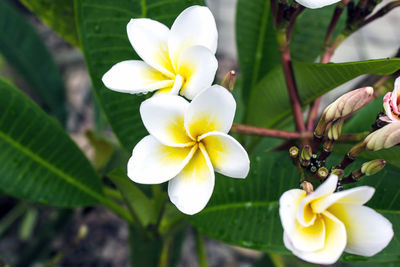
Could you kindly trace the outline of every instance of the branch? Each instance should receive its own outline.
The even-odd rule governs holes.
[[[311,131],[302,132],[302,133],[274,129],[270,129],[259,127],[234,123],[231,128],[231,132],[235,133],[252,135],[266,137],[271,137],[291,140],[298,139],[308,138],[312,138],[313,134]],[[354,142],[363,140],[368,134],[368,132],[364,132],[360,133],[356,133],[342,134],[337,141],[342,142]]]
[[[330,47],[329,44],[333,35],[334,31],[346,5],[351,1],[348,0],[344,0],[337,5],[332,16],[325,38],[324,42],[325,48],[320,61],[322,63],[326,63],[330,62],[332,56],[335,50],[340,43],[334,42],[333,47]],[[307,130],[312,130],[318,116],[318,111],[321,100],[321,96],[311,103],[307,121]]]
[[[301,106],[299,99],[299,97],[295,83],[294,73],[292,68],[290,52],[289,44],[286,37],[286,32],[278,31],[278,39],[280,50],[281,61],[288,92],[292,109],[293,116],[295,121],[296,130],[301,132],[306,130],[305,127]]]
[[[359,28],[360,28],[381,17],[388,13],[395,8],[400,6],[400,2],[399,0],[388,3],[386,6],[385,6],[379,10],[373,15],[371,16],[362,23]]]

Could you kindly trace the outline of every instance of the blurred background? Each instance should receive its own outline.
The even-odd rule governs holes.
[[[5,196],[0,196],[0,259],[12,266],[26,266],[34,259],[37,263],[33,266],[129,266],[128,229],[124,222],[104,208],[100,207],[61,211],[49,207],[16,200]],[[95,128],[95,122],[107,123],[99,114],[97,105],[90,89],[91,83],[81,51],[73,47],[56,34],[16,0],[0,0],[12,3],[29,21],[38,33],[53,56],[63,78],[68,102],[67,128],[70,134],[91,160],[95,162],[93,147],[90,136],[87,131]],[[332,60],[334,62],[342,62],[391,57],[397,52],[400,42],[400,7],[354,34],[341,45]],[[219,65],[218,77],[221,79],[229,70],[238,70],[235,31],[235,15],[236,0],[208,0],[207,4],[215,16],[219,32],[219,42],[217,54]],[[271,255],[264,259],[262,253],[227,245],[207,238],[206,247],[209,266],[272,266],[271,260],[277,265],[285,263],[286,266],[311,266],[288,256]],[[192,229],[187,229],[181,257],[180,266],[198,266],[195,249],[195,241]],[[39,101],[27,84],[0,54],[0,75],[11,81],[21,88],[34,99]],[[359,77],[325,96],[324,103],[328,103],[336,96],[353,87],[364,77]],[[346,266],[340,263],[335,266]],[[109,138],[113,138],[109,130]],[[383,1],[382,5],[390,1]]]

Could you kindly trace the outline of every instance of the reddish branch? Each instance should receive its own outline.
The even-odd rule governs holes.
[[[284,131],[282,130],[270,129],[259,127],[234,123],[231,128],[231,132],[236,133],[252,135],[259,136],[268,137],[272,137],[291,140],[295,139],[312,138],[313,134],[311,131],[306,131],[301,133],[299,132]],[[350,142],[359,141],[366,137],[367,133],[358,133],[356,134],[343,134],[340,136],[338,141],[346,142]]]
[[[345,7],[351,0],[344,0],[337,5],[332,16],[324,41],[325,49],[321,57],[320,63],[329,63],[333,54],[336,49],[345,38],[338,37],[332,45],[329,45],[335,29],[340,17],[342,14]],[[312,130],[318,116],[318,110],[321,100],[321,96],[311,103],[307,121],[307,130]]]

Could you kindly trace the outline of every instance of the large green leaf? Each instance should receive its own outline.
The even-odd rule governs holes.
[[[191,0],[179,1],[171,0],[163,1],[149,0],[145,1],[141,0],[122,0],[118,1],[108,0],[76,0],[75,4],[77,20],[77,25],[82,47],[92,80],[94,87],[94,92],[100,105],[103,109],[112,128],[119,140],[126,149],[131,150],[136,143],[147,133],[142,124],[139,112],[139,105],[144,100],[144,96],[131,95],[114,92],[106,88],[101,81],[102,75],[115,64],[124,60],[135,59],[139,59],[129,42],[126,32],[126,26],[131,18],[148,17],[170,26],[179,13],[189,6],[196,4],[201,4],[203,0]]]
[[[395,58],[393,59],[384,59],[345,63],[334,63],[324,64],[297,62],[293,63],[296,79],[297,86],[302,104],[306,105],[316,98],[327,92],[348,81],[363,74],[377,74],[379,75],[390,74],[396,71],[400,68],[400,59]],[[266,75],[252,92],[249,103],[248,119],[251,124],[266,127],[270,127],[276,124],[291,113],[290,104],[282,70],[281,68],[276,68]]]
[[[0,187],[2,191],[15,197],[57,206],[72,206],[91,205],[104,201],[100,180],[84,155],[58,124],[53,119],[49,117],[26,96],[10,84],[0,80]]]
[[[5,1],[0,1],[0,51],[6,59],[21,75],[36,93],[47,109],[59,119],[64,124],[66,119],[65,98],[65,92],[62,78],[50,54],[39,36],[23,15],[22,15],[13,7]]]
[[[77,32],[76,27],[74,9],[74,0],[60,0],[56,1],[52,0],[21,0],[22,3],[34,13],[44,22],[74,46],[79,47],[79,41]]]
[[[239,0],[237,6],[236,13],[236,35],[240,68],[243,82],[243,94],[245,102],[247,102],[250,94],[250,90],[254,87],[261,78],[276,66],[280,64],[280,60],[276,38],[273,26],[272,18],[269,6],[270,0],[255,0],[251,1],[245,0]]]
[[[251,158],[251,171],[246,180],[229,179],[220,175],[216,176],[216,184],[213,196],[205,209],[198,214],[189,218],[190,222],[205,234],[213,238],[232,244],[269,252],[288,253],[283,244],[283,232],[278,213],[279,206],[278,201],[282,193],[290,189],[298,187],[299,177],[286,152],[277,153],[269,152],[262,154],[256,155]],[[376,194],[367,205],[378,210],[393,223],[395,234],[395,238],[383,252],[372,258],[367,259],[362,257],[345,254],[341,259],[345,261],[363,261],[367,260],[373,262],[393,261],[398,260],[400,253],[399,233],[400,229],[400,179],[396,179],[399,169],[388,166],[378,175],[363,178],[361,185],[370,185],[376,187]],[[356,161],[353,168],[359,167],[363,161]],[[339,160],[339,156],[330,161],[333,163]]]

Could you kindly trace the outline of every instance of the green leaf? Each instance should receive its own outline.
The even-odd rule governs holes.
[[[296,22],[291,42],[291,52],[293,59],[297,61],[312,62],[323,52],[325,35],[331,20],[335,5],[331,5],[323,8],[315,9],[306,9],[299,17]],[[344,27],[346,15],[344,11],[338,22],[333,35],[333,39]]]
[[[205,209],[197,215],[189,217],[189,221],[200,231],[209,236],[227,243],[267,252],[288,253],[283,244],[283,232],[279,216],[279,205],[278,201],[283,192],[298,187],[299,177],[286,152],[270,152],[256,155],[251,158],[251,170],[249,176],[244,180],[232,179],[218,175],[213,196]],[[395,261],[400,257],[400,233],[400,179],[394,179],[398,174],[398,169],[388,165],[377,175],[363,178],[357,185],[369,185],[376,188],[376,194],[366,205],[376,209],[391,221],[394,227],[395,238],[385,250],[374,257],[368,258],[369,262]],[[368,259],[357,256],[345,254],[341,259],[345,261],[359,261]],[[353,164],[354,168],[360,167],[363,161],[359,160]],[[337,156],[329,163],[335,163],[341,158]]]
[[[15,197],[57,206],[77,206],[92,205],[104,201],[100,180],[86,158],[80,150],[59,125],[59,124],[49,117],[26,96],[10,84],[0,80],[0,187],[2,191]]]
[[[0,1],[0,51],[9,63],[17,70],[38,96],[48,110],[58,118],[63,125],[66,120],[65,97],[65,91],[62,78],[53,60],[51,55],[34,29],[19,11],[5,1]]]
[[[309,104],[314,99],[344,83],[363,74],[377,74],[379,75],[390,74],[396,71],[400,68],[400,59],[396,58],[392,59],[384,59],[345,63],[334,63],[324,64],[297,62],[293,62],[297,85],[301,101],[303,105]],[[250,96],[248,116],[248,120],[251,124],[264,127],[270,127],[275,125],[291,113],[291,109],[283,74],[281,68],[275,68],[262,79]]]
[[[79,41],[77,32],[76,28],[74,6],[74,0],[60,0],[56,1],[52,0],[20,0],[24,5],[34,13],[45,23],[60,35],[71,44],[75,46],[75,47],[79,47]]]
[[[236,22],[236,36],[240,69],[243,81],[243,94],[245,102],[247,103],[251,90],[263,76],[276,66],[280,64],[280,57],[278,52],[278,48],[270,10],[270,0],[239,0],[237,5]]]
[[[122,0],[118,1],[108,0],[76,0],[75,4],[77,21],[77,25],[82,47],[94,87],[94,92],[100,105],[105,113],[111,127],[121,143],[127,150],[131,151],[134,146],[147,132],[142,124],[139,112],[140,103],[146,98],[142,96],[125,94],[112,91],[106,88],[101,81],[102,76],[115,64],[124,60],[139,59],[129,42],[126,32],[126,26],[131,18],[146,17],[159,21],[170,27],[174,20],[186,7],[197,4],[202,4],[203,0],[189,0],[181,1],[169,0],[163,1],[149,0],[145,1],[141,0]]]
[[[137,215],[142,225],[146,226],[151,223],[155,225],[158,215],[157,210],[154,202],[147,197],[135,184],[135,183],[128,178],[124,171],[120,169],[115,169],[107,175],[110,179],[116,186],[132,209]]]

